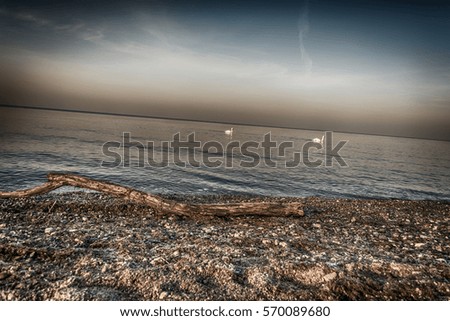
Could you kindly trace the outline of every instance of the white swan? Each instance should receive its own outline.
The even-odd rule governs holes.
[[[318,143],[322,145],[323,145],[324,138],[324,134],[321,139],[317,138],[315,138],[312,140],[314,143]]]
[[[233,133],[233,128],[229,129],[231,130],[225,130],[225,134],[228,135],[230,135],[230,137]]]

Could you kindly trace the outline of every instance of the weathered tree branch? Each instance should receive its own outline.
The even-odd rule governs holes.
[[[96,180],[77,175],[49,173],[47,182],[39,186],[29,189],[9,192],[0,192],[0,198],[10,198],[25,197],[47,193],[63,186],[71,186],[98,191],[103,193],[112,195],[138,203],[148,205],[154,209],[159,213],[175,214],[189,216],[201,215],[218,216],[240,216],[247,215],[270,216],[288,216],[292,215],[303,216],[303,204],[298,202],[247,202],[224,204],[194,204],[180,203],[134,189],[104,181]]]
[[[0,190],[0,198],[14,198],[27,197],[35,195],[44,194],[61,187],[65,184],[57,182],[50,182],[50,181],[43,184],[33,188],[22,190],[7,192],[1,192]]]

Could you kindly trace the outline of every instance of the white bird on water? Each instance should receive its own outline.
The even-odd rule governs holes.
[[[233,135],[233,128],[232,128],[228,130],[225,130],[225,134],[231,136]]]
[[[318,143],[322,145],[323,145],[324,138],[324,134],[321,139],[317,138],[315,138],[312,140],[314,143]]]

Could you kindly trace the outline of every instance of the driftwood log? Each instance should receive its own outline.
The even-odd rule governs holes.
[[[70,174],[65,174],[49,173],[47,176],[48,182],[36,187],[30,189],[7,192],[0,192],[0,198],[10,198],[27,197],[35,195],[47,193],[63,186],[70,186],[98,191],[107,194],[116,196],[134,202],[147,205],[153,208],[157,213],[166,214],[174,214],[186,216],[206,215],[213,216],[242,216],[247,215],[270,216],[303,216],[303,204],[299,202],[250,202],[230,203],[208,204],[194,204],[180,203],[158,196],[109,182],[91,179],[82,176]]]

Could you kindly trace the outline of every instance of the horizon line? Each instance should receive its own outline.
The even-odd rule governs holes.
[[[297,130],[320,131],[324,132],[330,130],[315,128],[305,128],[286,126],[281,126],[258,124],[231,122],[226,122],[214,120],[202,120],[185,118],[143,115],[111,112],[93,111],[78,109],[55,108],[53,107],[6,104],[0,104],[0,108],[17,108],[37,110],[67,112],[87,114],[106,115],[110,116],[131,117],[138,118],[159,119],[164,120],[185,121],[206,123],[234,125],[243,126],[262,127]],[[450,140],[442,139],[418,137],[409,136],[393,135],[365,132],[355,132],[347,131],[331,130],[334,132],[348,134],[356,134],[373,136],[390,137],[417,139],[448,142]]]

